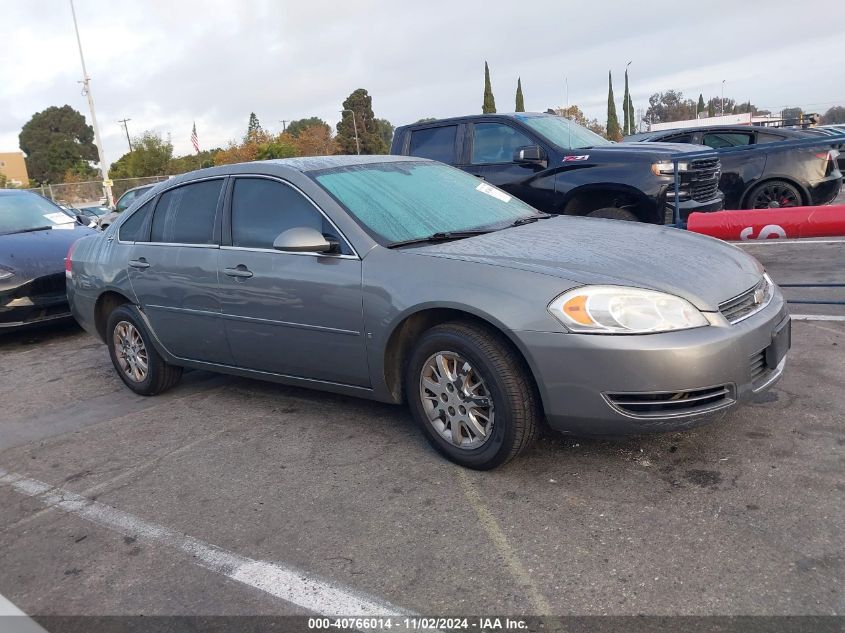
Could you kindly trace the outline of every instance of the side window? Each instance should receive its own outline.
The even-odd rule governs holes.
[[[703,134],[703,144],[715,149],[751,144],[751,134],[740,132],[715,132]]]
[[[409,154],[413,156],[435,160],[454,165],[456,158],[456,146],[455,146],[457,126],[442,126],[438,127],[416,130],[412,131],[411,136]]]
[[[152,201],[149,201],[134,212],[119,228],[119,240],[127,242],[140,241],[146,241],[146,235],[141,234],[146,220],[152,208]]]
[[[117,203],[116,208],[116,212],[120,213],[127,209],[130,206],[137,196],[138,192],[134,191],[130,191],[123,195]]]
[[[476,123],[473,127],[473,139],[472,164],[509,163],[513,162],[513,154],[518,148],[535,144],[531,139],[510,126],[497,123]]]
[[[758,132],[757,137],[756,143],[759,144],[784,141],[786,139],[780,136],[773,134],[761,132]]]
[[[692,142],[692,134],[682,134],[684,135],[672,136],[661,139],[665,142],[678,143],[684,143],[688,144]]]
[[[292,187],[273,180],[258,178],[238,178],[234,185],[231,209],[232,235],[232,246],[271,249],[275,238],[287,229],[299,227],[310,227],[340,242],[343,255],[352,253],[334,228],[314,206],[310,201]]]
[[[215,217],[223,180],[215,179],[182,186],[169,190],[160,196],[153,218],[150,242],[196,244],[213,244]]]

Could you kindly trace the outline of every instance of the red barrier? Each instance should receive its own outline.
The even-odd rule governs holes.
[[[754,210],[723,211],[710,213],[693,213],[688,217],[687,230],[726,240],[759,240],[783,238],[799,238],[845,236],[845,205],[831,206],[801,207]]]

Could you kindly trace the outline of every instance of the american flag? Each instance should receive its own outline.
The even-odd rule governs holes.
[[[195,121],[194,121],[191,136],[191,142],[196,152],[199,153],[200,152],[197,133]]]

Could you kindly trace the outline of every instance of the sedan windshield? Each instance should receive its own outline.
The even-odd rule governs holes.
[[[74,218],[67,214],[59,207],[38,195],[28,192],[0,194],[0,234],[4,234],[38,230],[43,229],[51,229],[55,227],[64,228],[72,227],[75,223]]]
[[[568,119],[558,116],[523,116],[517,115],[518,119],[553,144],[563,149],[579,149],[597,146],[609,145],[612,143],[588,129]]]
[[[457,169],[434,162],[403,161],[399,162],[356,165],[317,172],[311,176],[342,205],[373,238],[384,245],[423,239],[436,234],[458,234],[462,232],[502,228],[522,219],[538,215],[536,210],[506,193]]]

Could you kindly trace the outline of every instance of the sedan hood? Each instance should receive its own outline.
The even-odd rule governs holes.
[[[624,285],[663,291],[685,298],[703,311],[717,311],[719,304],[744,292],[759,282],[763,269],[756,260],[736,247],[715,239],[672,228],[623,221],[574,217],[557,217],[461,240],[404,250],[409,254],[446,258],[512,268],[558,277],[568,282],[562,291],[579,285],[596,284]]]
[[[79,226],[73,226],[73,228],[40,230],[31,232],[6,234],[0,235],[0,266],[14,271],[15,275],[6,280],[0,282],[0,289],[7,286],[16,286],[41,276],[64,272],[64,259],[71,245],[78,239],[99,232]]]

